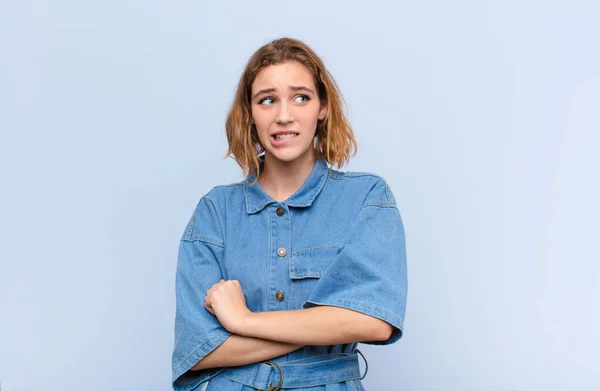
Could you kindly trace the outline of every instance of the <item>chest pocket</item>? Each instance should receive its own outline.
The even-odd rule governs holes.
[[[341,249],[341,244],[330,244],[328,245],[304,248],[293,251],[289,263],[289,276],[292,281],[292,302],[295,309],[300,309],[311,293],[321,276],[334,260],[337,256]]]

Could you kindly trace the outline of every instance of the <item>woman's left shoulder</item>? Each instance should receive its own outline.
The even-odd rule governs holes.
[[[331,169],[329,171],[329,177],[343,185],[344,189],[352,189],[352,193],[361,193],[365,194],[365,205],[368,204],[380,206],[397,207],[395,198],[390,186],[385,178],[381,175],[372,172],[356,171],[342,171]]]

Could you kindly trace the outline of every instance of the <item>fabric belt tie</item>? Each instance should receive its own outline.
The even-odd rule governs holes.
[[[356,348],[355,353],[349,354],[342,353],[321,355],[297,360],[287,361],[279,363],[268,362],[229,368],[218,374],[232,381],[263,391],[265,390],[274,391],[281,389],[311,387],[353,380],[364,379],[368,370],[368,365],[362,353]],[[366,367],[365,373],[361,377],[358,359],[359,353],[365,361]]]

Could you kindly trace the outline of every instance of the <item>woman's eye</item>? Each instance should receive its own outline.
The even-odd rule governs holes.
[[[262,98],[259,102],[260,105],[272,105],[274,103],[274,99],[269,97],[264,97],[266,98]]]
[[[295,101],[299,103],[303,103],[307,102],[310,98],[306,95],[300,95],[295,98]]]

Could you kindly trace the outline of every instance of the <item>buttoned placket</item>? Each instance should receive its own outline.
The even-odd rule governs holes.
[[[290,304],[289,296],[291,285],[289,277],[289,269],[288,262],[291,246],[291,219],[289,207],[282,203],[273,203],[269,209],[271,233],[269,252],[270,269],[269,306],[269,311],[284,310],[290,309]]]

